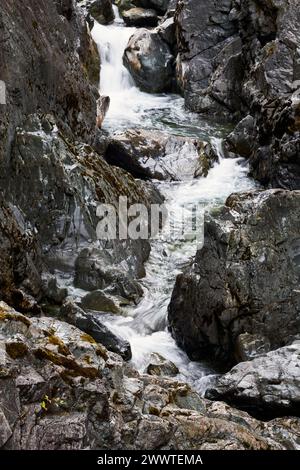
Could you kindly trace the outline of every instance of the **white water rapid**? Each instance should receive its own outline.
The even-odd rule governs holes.
[[[143,300],[135,307],[128,309],[125,316],[110,315],[102,318],[111,330],[130,341],[133,355],[132,362],[135,367],[143,371],[152,352],[157,352],[177,365],[180,372],[178,377],[194,386],[200,393],[204,390],[212,372],[203,364],[190,361],[186,354],[178,348],[167,329],[167,308],[177,275],[188,261],[195,255],[198,245],[197,240],[184,241],[180,240],[171,241],[162,234],[159,240],[153,240],[150,258],[146,266],[147,275],[142,281],[145,293]],[[111,132],[123,129],[140,127],[159,130],[177,135],[191,136],[210,140],[222,158],[222,148],[219,140],[225,130],[201,119],[196,115],[185,111],[183,99],[176,95],[153,95],[141,92],[135,85],[129,73],[122,64],[122,56],[130,37],[137,29],[125,27],[115,8],[116,20],[112,25],[104,26],[95,23],[92,33],[101,53],[101,94],[111,96],[111,106],[104,122],[104,128]],[[254,183],[247,176],[248,169],[242,160],[222,159],[209,173],[208,178],[192,179],[181,182],[169,182],[157,183],[161,192],[165,195],[169,211],[178,215],[182,208],[190,203],[197,204],[201,209],[202,215],[206,211],[223,203],[227,196],[233,192],[246,190],[254,187]]]

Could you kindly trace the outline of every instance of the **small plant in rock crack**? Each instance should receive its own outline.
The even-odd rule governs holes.
[[[40,404],[41,412],[44,413],[58,412],[60,410],[65,407],[66,403],[63,399],[59,397],[55,397],[49,398],[49,396],[45,394]]]

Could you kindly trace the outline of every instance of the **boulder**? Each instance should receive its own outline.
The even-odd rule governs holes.
[[[131,173],[134,177],[144,179],[171,180],[177,181],[199,176],[207,176],[209,170],[218,159],[210,143],[204,142],[194,138],[169,135],[163,132],[155,131],[128,129],[127,131],[114,134],[108,146],[105,154],[105,158],[108,163],[115,165]]]
[[[109,24],[109,23],[113,22],[114,18],[115,18],[112,6],[112,0],[77,0],[78,5],[82,8],[89,24],[93,27],[93,18],[99,23],[105,25]]]
[[[137,8],[132,8],[123,12],[122,16],[126,25],[132,27],[153,27],[157,26],[158,18],[157,14],[155,10],[149,9],[139,8],[135,7]]]
[[[90,310],[97,311],[103,313],[108,313],[115,314],[119,313],[119,309],[113,300],[101,291],[95,290],[85,295],[81,300],[81,305],[84,310]]]
[[[243,412],[222,403],[212,403],[200,397],[186,385],[174,380],[146,374],[138,374],[116,354],[110,352],[88,334],[70,324],[51,318],[30,318],[20,314],[4,303],[0,303],[0,363],[1,367],[0,384],[0,445],[3,450],[79,450],[87,449],[132,450],[202,450],[225,449],[248,450],[297,449],[299,436],[299,418],[281,418],[267,422],[260,422]],[[13,349],[8,346],[12,340],[23,345],[23,355],[14,358]]]
[[[300,405],[300,376],[299,371],[300,349],[300,341],[298,340],[292,344],[259,356],[248,362],[243,362],[237,365],[226,374],[218,378],[214,387],[206,392],[206,396],[213,399],[225,401],[233,405],[246,410],[256,416],[268,418],[280,415],[299,415]]]
[[[159,93],[171,90],[173,82],[173,64],[174,60],[169,47],[162,39],[157,31],[150,31],[146,29],[141,29],[134,34],[130,39],[123,58],[124,64],[129,71],[139,88],[144,91],[151,93]]]
[[[166,359],[164,357],[157,353],[152,353],[150,357],[149,363],[146,368],[146,373],[157,376],[163,376],[172,377],[176,376],[179,372],[178,368],[177,367],[173,362]]]
[[[120,355],[126,362],[132,358],[131,348],[129,342],[112,332],[101,320],[97,314],[90,312],[86,312],[70,300],[67,300],[60,309],[60,315],[63,320],[75,326],[82,331],[93,338],[96,342],[100,343],[110,351]]]
[[[168,317],[171,331],[178,344],[186,350],[191,357],[199,359],[208,358],[217,358],[223,360],[227,368],[234,362],[240,359],[240,354],[236,355],[237,345],[240,341],[239,335],[246,333],[265,338],[271,350],[288,344],[298,332],[300,327],[299,254],[300,245],[299,232],[299,209],[300,193],[281,190],[269,190],[230,195],[224,206],[211,215],[206,215],[205,224],[204,246],[197,253],[190,267],[182,274],[178,276],[169,307]],[[252,347],[257,349],[257,353],[261,353],[261,340],[252,342]]]
[[[133,0],[116,0],[115,2],[118,7],[119,11],[120,11],[121,15],[126,11],[137,6],[142,6],[140,5],[136,5],[136,2]]]

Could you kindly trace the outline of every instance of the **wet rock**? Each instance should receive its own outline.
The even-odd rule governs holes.
[[[119,309],[112,299],[107,296],[101,291],[96,290],[87,294],[83,297],[81,301],[81,305],[84,310],[91,310],[98,311],[104,313],[119,313]]]
[[[228,367],[235,359],[235,345],[240,334],[247,333],[264,337],[272,350],[285,345],[298,333],[300,324],[299,307],[299,264],[298,260],[299,244],[299,193],[280,190],[270,190],[231,195],[224,206],[213,216],[206,215],[204,247],[198,251],[195,259],[187,271],[178,276],[169,308],[169,322],[172,333],[178,343],[193,357],[223,359]],[[251,343],[260,350],[261,341]]]
[[[157,26],[158,20],[157,14],[154,10],[150,9],[138,8],[132,8],[123,12],[122,16],[126,25],[132,27],[132,26],[141,27],[153,27]]]
[[[173,377],[177,375],[179,371],[176,365],[172,362],[164,358],[164,357],[157,353],[152,353],[150,357],[150,361],[147,367],[146,368],[146,373],[151,374],[149,375],[164,376]]]
[[[137,130],[131,129],[124,132],[114,134],[105,154],[105,158],[108,163],[118,166],[128,171],[136,178],[164,180],[182,180],[196,176],[207,176],[208,171],[213,165],[217,158],[210,144],[192,138],[169,135],[158,131]]]
[[[248,362],[243,362],[235,366],[231,371],[217,379],[216,385],[214,388],[207,391],[206,395],[210,398],[226,401],[236,406],[246,409],[252,414],[262,417],[299,414],[299,403],[300,381],[299,370],[300,348],[300,341],[296,341],[292,344],[259,356]]]
[[[151,31],[142,29],[134,34],[130,39],[123,56],[124,64],[130,72],[138,87],[144,91],[151,93],[159,93],[171,90],[173,81],[173,57],[168,45],[164,42],[156,31]]]
[[[0,431],[2,449],[52,450],[93,449],[127,450],[142,449],[157,450],[162,448],[180,450],[226,449],[295,449],[299,444],[299,418],[284,418],[264,423],[251,418],[247,413],[233,409],[222,403],[212,403],[200,397],[186,385],[166,378],[138,374],[122,361],[121,357],[108,351],[90,336],[72,325],[50,318],[29,318],[19,314],[1,302],[0,307],[0,350],[16,334],[21,335],[28,352],[23,358],[13,359],[1,354],[0,359],[6,365],[1,368],[0,387]]]
[[[105,25],[113,22],[114,18],[114,14],[112,6],[112,0],[77,0],[78,5],[83,9],[88,20],[91,26],[93,22],[92,19],[94,19],[99,23]]]
[[[132,356],[131,349],[129,342],[110,331],[108,327],[103,324],[98,315],[90,312],[86,312],[71,301],[66,301],[62,307],[60,313],[62,318],[92,337],[95,341],[100,343],[108,349],[108,350],[118,354],[126,361],[130,360]]]
[[[97,101],[97,113],[96,124],[99,129],[101,129],[104,119],[109,108],[110,102],[110,98],[107,96],[101,96]]]

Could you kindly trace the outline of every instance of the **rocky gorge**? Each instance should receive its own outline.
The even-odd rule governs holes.
[[[300,7],[297,0],[69,0],[2,0],[0,10],[0,79],[7,91],[0,101],[0,448],[4,450],[79,450],[83,449],[136,450],[289,450],[300,449],[300,276],[299,175]],[[109,204],[118,211],[120,197],[126,197],[128,205],[141,204],[148,209],[164,203],[174,221],[172,238],[163,226],[157,238],[98,239],[98,205]],[[181,238],[181,212],[192,218],[197,205],[197,234],[188,239]]]

